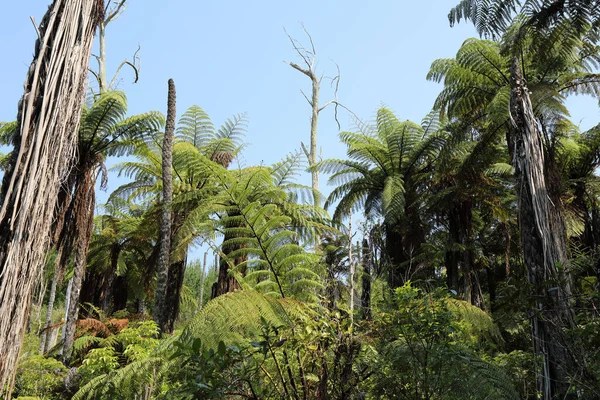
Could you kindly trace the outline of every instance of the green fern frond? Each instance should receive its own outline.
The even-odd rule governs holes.
[[[200,107],[196,105],[193,105],[185,111],[179,121],[176,134],[178,139],[189,143],[198,148],[203,146],[214,137],[215,128],[207,113]]]

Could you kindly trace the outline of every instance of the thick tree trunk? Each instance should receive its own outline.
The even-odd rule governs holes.
[[[160,227],[160,250],[157,267],[157,286],[155,299],[156,303],[154,314],[154,319],[157,323],[162,334],[168,331],[168,322],[169,314],[167,308],[167,290],[169,275],[172,213],[171,206],[173,193],[172,184],[172,156],[176,114],[176,93],[174,81],[171,78],[168,83],[168,104],[167,117],[162,152],[163,196],[163,202],[162,219]]]
[[[108,308],[113,312],[127,309],[128,295],[128,284],[127,280],[125,276],[114,276],[112,284],[112,296],[111,294],[112,303]]]
[[[171,264],[169,268],[169,278],[167,288],[166,308],[167,312],[167,317],[166,332],[172,333],[174,329],[174,325],[179,315],[181,293],[187,260],[183,259],[181,261]]]
[[[461,202],[459,215],[460,221],[460,237],[461,243],[464,249],[462,255],[462,269],[465,286],[464,290],[465,300],[478,307],[484,308],[483,300],[483,296],[475,263],[473,222],[472,207],[473,207],[471,199]]]
[[[515,163],[523,253],[529,281],[532,285],[535,308],[532,316],[533,337],[535,352],[542,360],[542,370],[538,374],[538,387],[543,399],[548,400],[557,397],[566,398],[569,385],[569,375],[574,372],[575,363],[572,357],[572,348],[566,339],[563,329],[574,326],[570,300],[571,293],[568,275],[559,273],[557,266],[567,267],[567,257],[566,234],[560,204],[552,203],[546,182],[544,153],[540,134],[529,96],[529,92],[520,67],[519,60],[515,57],[511,69],[511,112],[516,146]]]
[[[236,290],[240,290],[241,288],[235,277],[230,272],[230,265],[227,259],[221,259],[219,265],[219,269],[217,281],[213,286],[211,295],[211,299]],[[238,249],[238,246],[223,246],[222,249],[223,254],[227,257],[232,252]],[[225,233],[223,241],[225,243],[229,240],[237,237],[228,230]],[[237,259],[229,260],[235,266],[239,265],[247,259],[244,257],[238,257]],[[228,215],[233,217],[241,215],[238,211],[231,211]],[[234,228],[238,225],[230,225],[226,228]],[[245,271],[238,271],[244,276]]]
[[[406,277],[406,265],[407,259],[404,250],[403,236],[397,231],[397,226],[390,224],[385,224],[385,230],[386,238],[385,243],[388,268],[388,284],[391,289],[394,289],[400,287],[404,284]]]
[[[362,264],[363,268],[362,279],[361,305],[362,311],[362,318],[369,321],[372,317],[371,308],[371,287],[372,259],[372,255],[368,240],[364,237],[362,244]]]
[[[88,313],[90,310],[85,307],[86,302],[97,308],[102,309],[102,304],[101,297],[103,288],[106,286],[105,280],[105,274],[100,274],[93,271],[87,271],[83,280],[78,301],[80,305],[79,315],[84,318],[90,317],[95,318],[99,317],[92,312]]]
[[[14,140],[14,152],[4,176],[0,199],[2,206],[0,212],[0,367],[0,392],[6,391],[6,397],[10,397],[16,365],[23,339],[33,287],[43,267],[48,246],[55,203],[61,181],[66,175],[65,166],[69,165],[74,153],[94,32],[104,8],[103,0],[54,0],[39,27],[39,37],[36,43],[34,59],[29,70],[25,85],[25,93],[19,104],[18,119],[19,128]]]
[[[449,222],[448,241],[445,255],[446,273],[447,277],[446,279],[447,285],[450,290],[454,290],[457,294],[461,292],[459,285],[459,264],[460,252],[455,247],[460,243],[459,220],[459,213],[454,209],[448,214]]]

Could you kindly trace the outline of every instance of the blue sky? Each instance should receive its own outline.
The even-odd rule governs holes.
[[[477,34],[468,22],[450,29],[447,18],[448,11],[459,0],[391,1],[337,0],[292,2],[288,1],[252,1],[129,0],[126,12],[107,29],[108,73],[110,77],[123,59],[130,58],[140,44],[141,69],[139,82],[133,86],[131,72],[124,70],[118,87],[127,93],[131,114],[152,110],[166,111],[167,79],[173,78],[177,86],[179,116],[189,106],[197,104],[207,111],[216,125],[236,113],[247,112],[250,121],[244,158],[247,165],[273,163],[300,147],[300,141],[308,142],[310,109],[300,90],[310,93],[310,83],[307,77],[287,65],[284,61],[300,62],[282,28],[302,42],[306,39],[299,22],[303,23],[312,36],[317,48],[318,70],[327,75],[335,75],[335,61],[342,71],[338,99],[363,119],[370,119],[381,104],[391,108],[399,118],[420,121],[430,109],[441,86],[424,80],[433,59],[454,56],[464,40]],[[0,64],[0,121],[14,120],[26,73],[32,57],[35,32],[29,17],[41,20],[50,0],[6,1],[0,26],[0,52],[4,55]],[[345,149],[338,141],[338,130],[331,109],[320,114],[319,143],[324,158],[344,156]],[[589,99],[579,98],[569,102],[574,121],[586,129],[600,121],[597,103]],[[339,118],[344,131],[352,128],[352,118],[341,110]],[[332,98],[332,92],[324,81],[321,96],[322,103]],[[109,192],[124,181],[110,176]],[[322,177],[322,191],[329,192]],[[304,184],[310,181],[305,173]]]

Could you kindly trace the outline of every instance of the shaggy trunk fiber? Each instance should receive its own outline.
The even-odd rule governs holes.
[[[562,220],[560,204],[553,204],[549,197],[546,179],[544,172],[545,163],[541,137],[531,103],[527,86],[518,61],[515,57],[511,69],[511,114],[516,145],[515,162],[523,252],[529,281],[532,285],[532,294],[535,304],[532,320],[534,348],[536,353],[542,360],[542,370],[538,372],[538,387],[543,399],[549,399],[566,396],[569,385],[569,374],[574,372],[574,362],[571,350],[562,329],[572,326],[573,322],[569,298],[571,293],[568,276],[562,276],[557,269],[557,264],[566,267],[567,259],[566,234]]]
[[[19,128],[14,140],[14,152],[4,178],[0,198],[2,205],[0,212],[0,308],[0,389],[5,387],[10,396],[28,314],[32,291],[42,269],[48,244],[55,202],[61,180],[65,178],[65,166],[69,165],[74,153],[94,32],[98,22],[102,17],[104,5],[102,0],[54,0],[39,26],[39,37],[35,47],[35,55],[27,76],[24,95],[19,104],[18,119]]]
[[[162,219],[160,227],[160,240],[161,244],[159,254],[157,266],[157,275],[156,306],[154,312],[154,318],[160,329],[161,333],[168,332],[168,303],[166,298],[169,275],[171,232],[171,220],[172,218],[171,207],[173,191],[172,188],[172,156],[176,114],[176,92],[174,82],[171,78],[168,83],[168,104],[167,117],[162,152],[163,205],[162,214]]]

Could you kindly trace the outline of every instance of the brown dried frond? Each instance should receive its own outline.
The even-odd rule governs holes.
[[[40,333],[44,333],[51,332],[65,324],[64,320],[61,320],[59,323],[45,327]]]
[[[78,332],[76,336],[79,337],[86,335],[101,337],[107,337],[112,335],[112,333],[106,325],[100,321],[91,317],[86,319],[77,321],[77,327]]]
[[[228,168],[234,157],[233,153],[229,151],[216,151],[211,157],[211,161],[215,162],[219,164],[225,168]]]
[[[124,329],[128,327],[129,323],[129,319],[125,318],[121,319],[112,318],[105,322],[107,327],[113,334],[117,334],[120,332]]]

